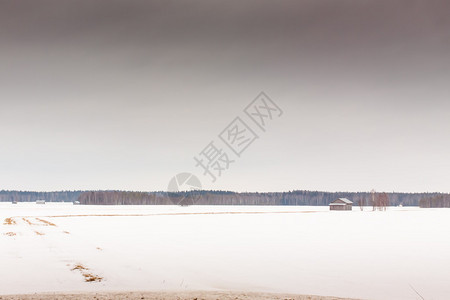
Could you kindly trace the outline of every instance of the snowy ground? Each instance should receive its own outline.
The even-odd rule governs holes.
[[[0,203],[0,294],[10,294],[67,291],[218,290],[252,291],[326,295],[373,299],[420,299],[413,288],[426,299],[450,299],[450,209],[391,208],[386,212],[361,211],[356,208],[351,212],[331,212],[325,207],[194,206],[188,207],[162,206],[75,206],[71,204],[18,204]]]

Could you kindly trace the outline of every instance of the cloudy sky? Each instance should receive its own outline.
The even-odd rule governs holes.
[[[198,176],[204,188],[243,191],[283,191],[297,189],[336,191],[433,191],[450,192],[450,140],[450,22],[448,1],[349,1],[345,0],[275,1],[60,1],[0,1],[0,189],[39,190],[86,189],[165,190],[171,177],[181,172],[191,172]],[[260,137],[236,158],[217,136],[238,116]],[[235,161],[213,184],[193,159],[212,141]],[[264,133],[242,111],[262,90],[283,110],[283,115],[273,119]]]

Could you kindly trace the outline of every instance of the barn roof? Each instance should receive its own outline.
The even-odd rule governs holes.
[[[334,205],[341,205],[350,204],[354,203],[346,198],[340,198],[336,200],[334,200],[334,201],[329,204],[332,205],[330,204]],[[339,200],[345,203],[338,203],[340,202],[335,203],[336,201],[340,201]]]

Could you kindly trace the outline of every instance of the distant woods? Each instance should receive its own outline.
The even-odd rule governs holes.
[[[423,208],[450,208],[450,195],[448,194],[441,194],[433,196],[422,198],[419,202],[419,206]]]
[[[159,192],[133,192],[111,191],[94,191],[81,193],[78,200],[82,204],[109,205],[120,205],[134,204],[151,205],[182,204],[189,205],[193,204],[200,205],[294,205],[325,206],[338,198],[346,198],[352,201],[357,205],[372,205],[374,210],[385,210],[387,206],[392,205],[417,206],[421,198],[439,195],[428,193],[375,193],[371,192],[361,193],[338,193],[314,191],[294,191],[278,193],[240,193],[225,191],[203,191],[171,193]]]
[[[115,191],[92,191],[88,192],[84,192],[78,197],[78,201],[82,204],[93,205],[165,205],[172,204],[166,193],[161,193],[137,192]]]
[[[365,192],[354,193],[348,192],[299,191],[268,193],[240,193],[225,191],[204,191],[169,193],[165,192],[137,192],[115,191],[76,191],[44,192],[0,191],[0,202],[33,202],[40,199],[50,202],[71,202],[78,201],[82,204],[91,205],[160,205],[183,204],[190,205],[194,203],[198,205],[294,205],[325,206],[338,198],[346,198],[354,202],[354,206],[373,206],[374,210],[384,210],[386,206],[395,206],[399,205],[408,206],[435,207],[450,207],[450,195],[435,193],[387,193]]]
[[[69,191],[47,192],[39,192],[17,191],[10,191],[0,190],[0,202],[34,202],[41,199],[50,202],[72,202],[77,200],[82,191]]]

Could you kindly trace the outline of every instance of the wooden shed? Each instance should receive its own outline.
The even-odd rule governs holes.
[[[353,202],[345,198],[340,198],[335,200],[329,204],[330,208],[330,210],[352,210],[352,206]]]

